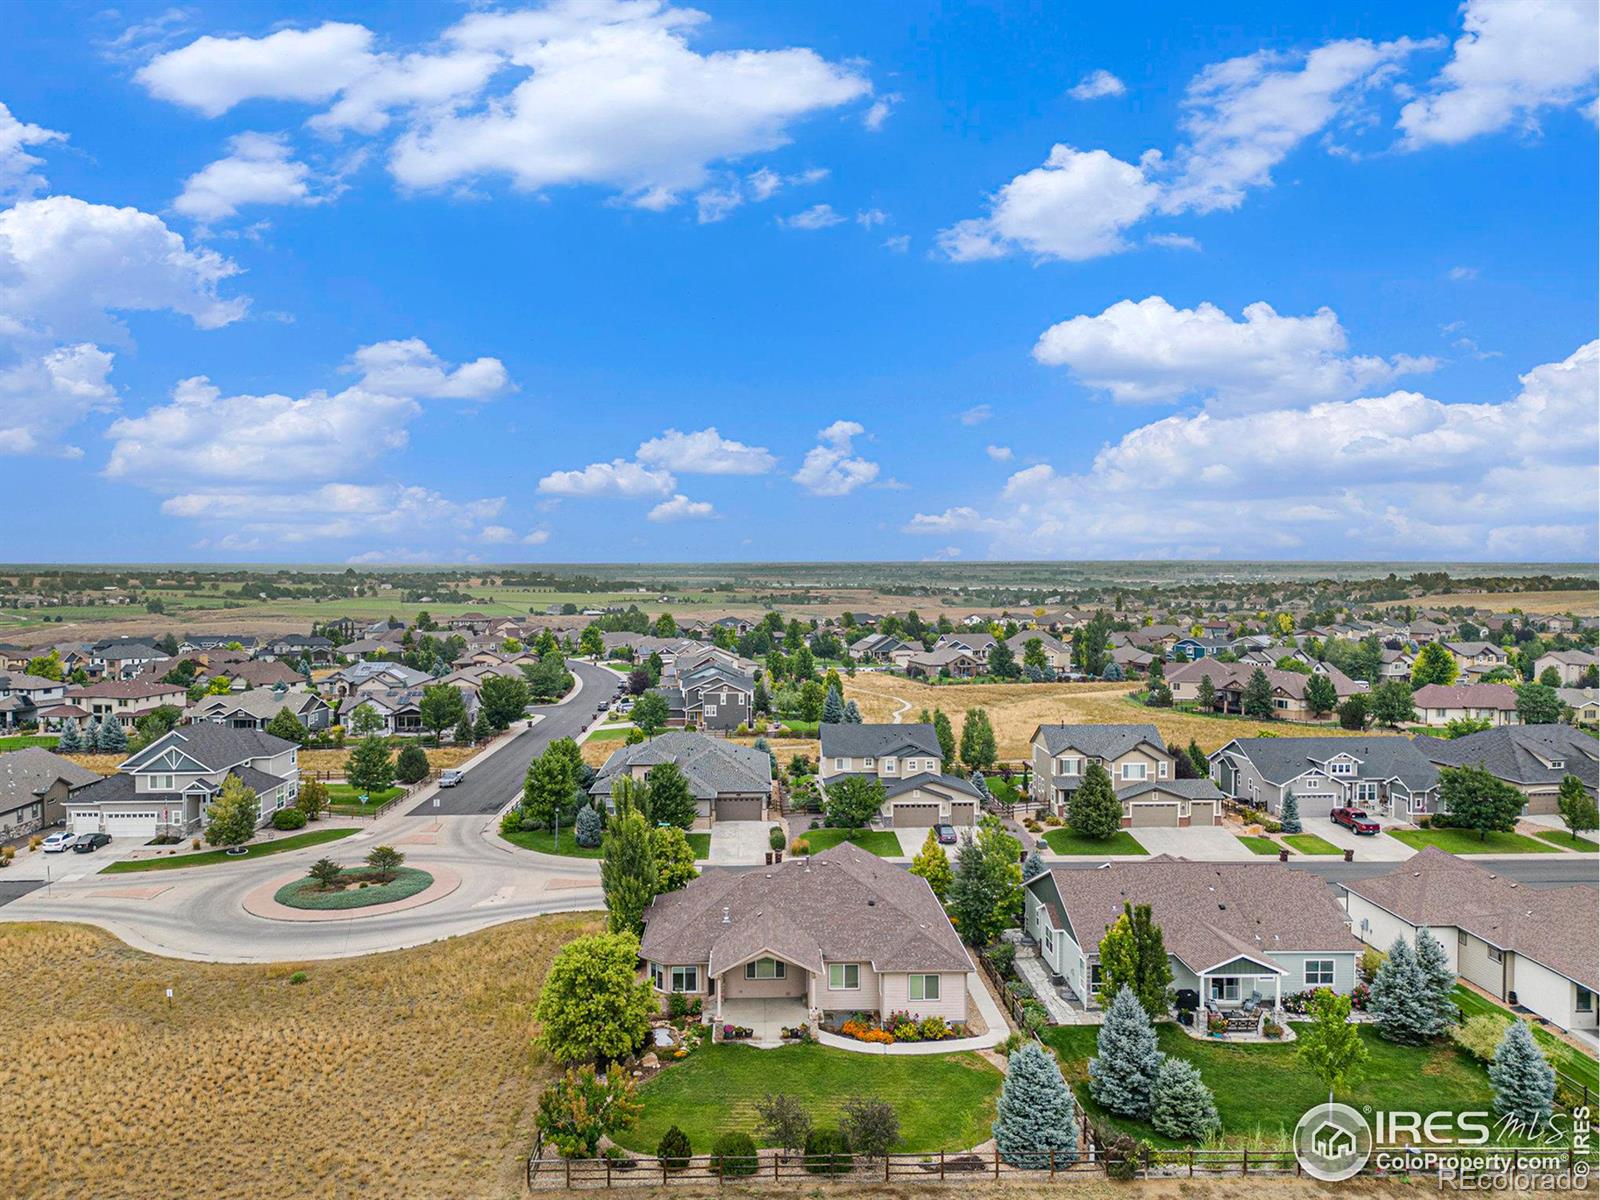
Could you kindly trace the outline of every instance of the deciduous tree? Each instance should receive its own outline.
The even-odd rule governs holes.
[[[1337,1090],[1347,1089],[1361,1078],[1368,1056],[1357,1027],[1350,1022],[1351,1000],[1350,995],[1339,995],[1324,987],[1313,994],[1308,1011],[1309,1021],[1301,1026],[1298,1033],[1297,1057],[1328,1089],[1330,1105]]]
[[[1570,773],[1564,776],[1559,788],[1557,801],[1559,814],[1573,842],[1577,842],[1579,835],[1594,831],[1600,824],[1600,815],[1595,798],[1589,795],[1580,779]]]
[[[1167,990],[1173,978],[1161,928],[1152,920],[1150,904],[1133,905],[1125,900],[1123,913],[1107,931],[1099,946],[1102,982],[1099,997],[1101,1004],[1108,1004],[1126,987],[1153,1020],[1164,1016],[1167,1009]]]
[[[259,801],[256,792],[245,784],[236,774],[225,776],[219,795],[210,803],[207,813],[206,841],[212,846],[233,847],[249,841],[254,834],[260,817]]]
[[[864,826],[879,813],[885,800],[885,788],[877,777],[848,776],[826,785],[826,823],[831,827],[856,828]]]
[[[939,843],[935,831],[930,828],[922,846],[909,868],[909,872],[926,880],[937,899],[943,902],[948,894],[953,880],[953,872],[944,847]]]
[[[602,885],[608,912],[608,927],[613,933],[626,932],[637,937],[643,930],[642,912],[658,892],[659,874],[649,828],[642,813],[635,810],[615,815],[607,826],[602,841]]]
[[[1452,825],[1477,832],[1482,842],[1489,832],[1509,832],[1513,830],[1524,805],[1524,797],[1511,785],[1497,778],[1480,765],[1440,768],[1440,804]]]

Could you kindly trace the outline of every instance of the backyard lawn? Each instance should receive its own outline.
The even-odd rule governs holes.
[[[782,1090],[800,1098],[816,1126],[834,1125],[843,1100],[855,1096],[878,1097],[892,1104],[900,1120],[901,1140],[895,1150],[906,1153],[967,1150],[987,1140],[1002,1079],[1000,1071],[976,1054],[893,1056],[857,1053],[813,1044],[791,1045],[775,1049],[709,1043],[650,1079],[640,1088],[641,1116],[635,1127],[614,1136],[621,1145],[638,1153],[653,1154],[662,1135],[674,1123],[688,1135],[694,1154],[707,1154],[715,1137],[726,1131],[746,1131],[764,1145],[754,1104],[767,1093]]]
[[[1338,847],[1315,834],[1302,833],[1282,835],[1284,843],[1298,853],[1306,855],[1340,855],[1344,852]]]
[[[1261,855],[1277,855],[1280,849],[1279,845],[1272,839],[1264,836],[1244,835],[1236,835],[1236,839],[1254,854]]]
[[[6,752],[36,747],[54,748],[58,742],[58,737],[54,735],[13,735],[0,738],[0,752]]]
[[[1559,1071],[1575,1080],[1588,1083],[1591,1089],[1600,1089],[1600,1062],[1535,1024],[1530,1026],[1537,1042],[1552,1065]],[[1452,998],[1467,1018],[1486,1013],[1494,1013],[1509,1018],[1513,1015],[1499,1004],[1458,983],[1452,991]]]
[[[1445,828],[1441,829],[1389,830],[1390,836],[1415,849],[1420,850],[1431,846],[1456,854],[1557,853],[1557,847],[1539,840],[1514,833],[1490,832],[1481,839],[1477,833],[1469,830]]]
[[[358,832],[354,827],[314,830],[248,846],[246,855],[230,855],[223,849],[141,860],[124,860],[111,863],[102,870],[102,874],[168,870],[248,861],[266,856],[287,852],[338,840]]]
[[[1594,853],[1600,849],[1600,843],[1588,838],[1573,835],[1564,830],[1550,830],[1538,832],[1534,836],[1540,839],[1549,842],[1557,847],[1584,853]]]
[[[1326,1098],[1325,1086],[1298,1060],[1295,1044],[1226,1043],[1196,1040],[1166,1022],[1157,1029],[1162,1051],[1195,1064],[1215,1096],[1226,1142],[1285,1143],[1304,1111]],[[1485,1069],[1451,1043],[1417,1048],[1384,1042],[1371,1027],[1363,1026],[1359,1032],[1370,1056],[1362,1082],[1337,1097],[1359,1108],[1443,1110],[1489,1109],[1492,1097]],[[1058,1051],[1085,1107],[1097,1116],[1107,1116],[1087,1093],[1087,1060],[1094,1055],[1098,1029],[1088,1026],[1061,1026],[1047,1029],[1041,1036]],[[1109,1118],[1118,1125],[1156,1145],[1178,1145],[1142,1123]]]
[[[1043,837],[1050,850],[1056,854],[1066,856],[1144,855],[1149,852],[1129,833],[1120,830],[1107,839],[1085,838],[1063,827],[1046,830]]]
[[[898,857],[904,854],[899,839],[894,832],[864,829],[820,828],[815,830],[806,830],[796,833],[795,837],[802,838],[809,844],[811,853],[817,854],[846,840],[879,857]]]
[[[566,826],[559,831],[559,840],[547,830],[522,830],[500,834],[503,839],[518,847],[542,853],[592,859],[602,858],[602,849],[579,847],[576,842],[574,828]]]

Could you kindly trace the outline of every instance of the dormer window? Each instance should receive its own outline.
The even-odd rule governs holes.
[[[1550,762],[1550,768],[1557,770],[1564,769],[1565,765],[1564,759],[1552,759]]]
[[[875,765],[875,758],[870,756],[863,759],[863,764],[865,768],[872,769]]]
[[[1347,760],[1343,761],[1334,761],[1329,764],[1329,773],[1336,776],[1347,776],[1355,774],[1355,764]]]

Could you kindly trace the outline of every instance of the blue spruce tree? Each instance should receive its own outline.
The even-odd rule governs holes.
[[[1221,1123],[1212,1092],[1204,1083],[1197,1068],[1185,1060],[1167,1056],[1159,1070],[1152,1094],[1151,1124],[1160,1133],[1173,1139],[1204,1141],[1221,1128]]]
[[[827,691],[824,703],[821,721],[828,724],[839,724],[844,722],[844,705],[838,689],[831,686]]]
[[[60,737],[57,744],[57,751],[64,753],[80,752],[83,748],[81,731],[76,718],[69,718],[65,723]]]
[[[863,723],[863,716],[856,701],[852,699],[846,702],[844,712],[844,723],[858,725]]]
[[[1162,1056],[1148,1015],[1131,988],[1124,985],[1117,994],[1107,1012],[1097,1038],[1097,1056],[1089,1062],[1090,1091],[1095,1100],[1109,1110],[1120,1115],[1145,1118],[1151,1110],[1153,1088],[1161,1067]]]
[[[1291,787],[1286,792],[1283,799],[1280,817],[1283,832],[1287,834],[1301,833],[1303,829],[1300,817],[1297,799]]]
[[[1005,1079],[992,1128],[1001,1159],[1017,1168],[1035,1170],[1065,1166],[1075,1161],[1078,1136],[1073,1097],[1054,1060],[1038,1043],[1029,1041],[1010,1055]]]
[[[96,739],[96,749],[104,753],[119,753],[128,750],[128,740],[119,720],[109,715],[101,724]]]
[[[575,841],[578,846],[586,848],[595,848],[601,846],[602,836],[602,819],[593,805],[586,803],[578,809],[575,822]]]
[[[1443,1037],[1458,1018],[1458,1010],[1452,997],[1457,974],[1449,965],[1444,947],[1428,930],[1418,930],[1416,941],[1416,959],[1422,985],[1425,1011],[1427,1015],[1427,1032],[1430,1037]]]
[[[1549,1117],[1554,1103],[1555,1089],[1554,1071],[1533,1039],[1529,1026],[1518,1019],[1509,1026],[1496,1051],[1488,1073],[1494,1092],[1495,1109],[1503,1117],[1510,1118],[1522,1125],[1522,1132],[1535,1133]]]
[[[1022,868],[1022,875],[1024,882],[1044,872],[1047,868],[1039,848],[1040,843],[1036,842],[1025,859]]]
[[[1379,1035],[1388,1040],[1404,1044],[1420,1044],[1434,1036],[1432,1010],[1421,970],[1411,943],[1401,936],[1395,940],[1372,982],[1368,1008],[1377,1015]]]

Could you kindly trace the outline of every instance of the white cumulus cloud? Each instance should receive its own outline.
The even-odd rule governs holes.
[[[647,519],[654,522],[668,522],[684,520],[709,519],[716,515],[712,504],[708,502],[690,500],[687,496],[679,493],[653,507],[647,515]]]
[[[43,165],[41,159],[27,152],[27,147],[36,147],[64,139],[64,135],[37,125],[20,121],[4,103],[0,101],[0,201],[30,196],[46,187],[46,179],[35,169]]]
[[[43,355],[0,368],[0,454],[42,454],[73,458],[82,457],[81,449],[62,440],[69,429],[91,413],[114,410],[119,400],[108,379],[114,356],[94,345],[85,343],[55,348]]]
[[[852,441],[866,431],[856,422],[840,419],[818,433],[818,444],[809,451],[792,479],[813,495],[828,497],[843,496],[876,479],[880,469],[878,464],[855,455]]]
[[[329,21],[311,30],[284,29],[260,38],[203,36],[180,48],[158,55],[136,73],[134,78],[153,95],[215,118],[247,100],[261,99],[312,102],[326,101],[371,70],[371,31],[360,25]]]
[[[311,169],[304,163],[294,160],[286,136],[244,132],[230,139],[228,156],[214,161],[187,179],[182,192],[172,204],[176,212],[201,221],[214,222],[235,216],[242,205],[307,205],[317,201],[310,188]]]
[[[1110,71],[1103,69],[1096,69],[1085,75],[1078,84],[1068,90],[1068,95],[1077,100],[1088,100],[1125,95],[1127,88],[1123,81]]]
[[[776,464],[776,459],[766,448],[749,445],[722,437],[715,426],[687,434],[672,428],[639,446],[635,458],[641,463],[684,474],[730,475],[759,475],[770,471]]]
[[[675,481],[670,472],[651,468],[623,459],[616,459],[608,463],[593,463],[579,470],[556,471],[545,476],[538,482],[538,491],[547,495],[567,497],[589,497],[638,498],[672,493]]]

